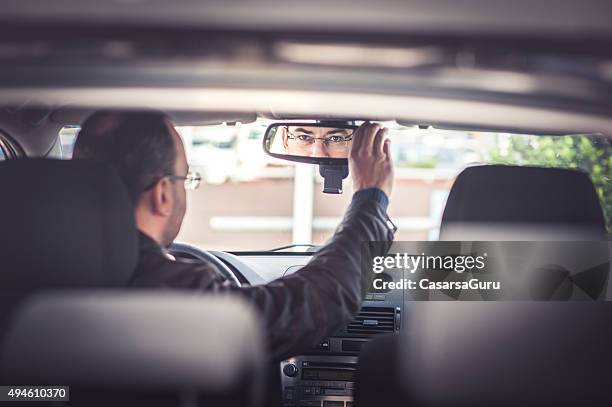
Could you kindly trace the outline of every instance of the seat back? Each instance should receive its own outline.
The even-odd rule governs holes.
[[[606,239],[607,235],[602,209],[595,189],[588,175],[578,170],[502,165],[486,165],[470,167],[459,174],[452,187],[444,210],[440,231],[440,240],[593,240]]]
[[[70,287],[112,287],[125,286],[136,266],[138,257],[137,236],[132,205],[121,181],[112,169],[101,164],[84,161],[68,161],[44,159],[20,159],[0,162],[0,183],[3,192],[0,207],[3,222],[0,231],[0,333],[4,316],[21,297],[38,289]]]
[[[71,406],[134,405],[186,405],[197,401],[206,405],[242,406],[257,405],[261,400],[265,376],[262,334],[253,309],[238,299],[225,296],[204,296],[182,293],[163,293],[143,290],[125,291],[110,290],[89,292],[72,290],[68,292],[41,293],[28,298],[12,316],[0,355],[0,382],[16,384],[55,384],[70,385]]]
[[[137,264],[137,236],[132,205],[121,181],[112,169],[101,164],[84,161],[71,161],[40,159],[20,159],[0,162],[0,183],[3,189],[0,211],[3,215],[0,231],[0,255],[3,267],[0,276],[0,287],[27,290],[39,287],[92,286],[121,286],[125,284]]]

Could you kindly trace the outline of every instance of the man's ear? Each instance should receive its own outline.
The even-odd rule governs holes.
[[[172,211],[173,200],[172,185],[171,181],[167,177],[163,177],[157,182],[151,190],[150,201],[152,212],[156,215],[165,217],[170,215]]]

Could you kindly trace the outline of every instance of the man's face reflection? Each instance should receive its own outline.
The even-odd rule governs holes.
[[[284,126],[279,129],[281,131],[283,146],[287,154],[291,155],[311,157],[340,158],[347,158],[350,150],[352,139],[353,129],[327,127],[291,126]]]

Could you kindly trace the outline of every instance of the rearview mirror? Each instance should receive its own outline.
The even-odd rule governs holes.
[[[281,122],[272,124],[267,128],[263,143],[264,149],[271,156],[287,160],[308,163],[332,165],[347,165],[353,134],[357,126],[341,123],[328,122],[312,123]]]

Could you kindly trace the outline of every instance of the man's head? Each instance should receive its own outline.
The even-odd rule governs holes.
[[[134,204],[137,227],[164,247],[170,245],[178,233],[186,210],[186,191],[180,177],[187,176],[188,168],[184,147],[178,134],[168,119],[162,114],[154,112],[136,112],[100,111],[90,116],[83,124],[75,145],[73,159],[89,159],[106,162],[116,169],[123,181]]]

